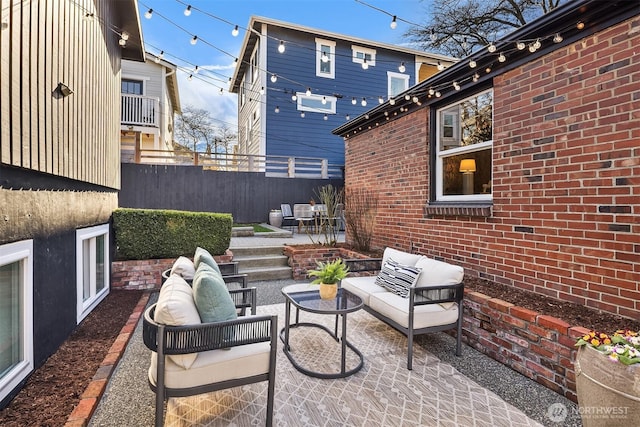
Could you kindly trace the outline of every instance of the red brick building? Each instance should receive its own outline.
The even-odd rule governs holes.
[[[467,274],[632,318],[640,318],[640,50],[640,8],[636,1],[603,1],[583,0],[569,2],[495,43],[495,52],[485,48],[396,97],[333,131],[346,140],[346,189],[368,188],[377,191],[380,201],[372,245],[413,251],[463,266]]]

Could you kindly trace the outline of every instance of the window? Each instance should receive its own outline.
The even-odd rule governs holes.
[[[335,49],[336,43],[332,41],[324,40],[316,38],[316,76],[328,78],[335,78],[335,68],[334,64],[335,56]]]
[[[28,240],[0,246],[0,402],[25,379],[34,368],[33,337],[33,240]]]
[[[409,85],[409,75],[393,72],[387,71],[388,81],[388,97],[392,97],[397,95],[402,92],[408,89]]]
[[[489,90],[444,107],[437,111],[436,184],[436,199],[444,201],[459,200],[491,200],[492,146],[492,120],[493,92]]]
[[[260,65],[259,63],[259,59],[260,51],[258,47],[258,45],[256,45],[255,49],[251,58],[250,64],[251,82],[255,82],[258,78],[259,73],[258,73]]]
[[[352,59],[354,63],[358,63],[362,64],[365,60],[369,66],[375,66],[376,55],[376,51],[373,49],[366,48],[353,45],[352,48]]]
[[[143,95],[143,81],[130,79],[121,79],[121,93],[126,94]]]
[[[337,98],[333,96],[309,95],[309,96],[302,92],[297,92],[297,111],[306,111],[330,114],[336,114],[336,106]]]
[[[108,260],[109,236],[109,225],[105,224],[76,231],[77,283],[77,319],[78,323],[92,311],[94,307],[106,297],[109,292],[109,264]]]
[[[245,86],[246,82],[244,78],[241,82],[240,89],[240,106],[242,106],[245,104],[246,96],[246,91]]]

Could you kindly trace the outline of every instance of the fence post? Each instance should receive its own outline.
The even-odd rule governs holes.
[[[254,162],[255,164],[255,159],[254,155],[249,155],[248,158],[248,171],[250,172],[254,172],[255,167]]]
[[[293,178],[295,177],[295,158],[291,157],[289,157],[288,160],[288,177]]]
[[[328,160],[326,159],[322,159],[321,162],[321,178],[325,179],[328,178]]]

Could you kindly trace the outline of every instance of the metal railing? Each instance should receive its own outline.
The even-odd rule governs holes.
[[[141,149],[134,158],[134,163],[157,164],[196,165],[205,168],[203,169],[236,172],[263,172],[269,177],[312,178],[343,178],[343,165],[331,164],[323,158],[275,156],[269,156],[242,154],[230,154],[224,153],[210,154],[206,152],[155,150]]]
[[[159,105],[159,99],[155,97],[151,97],[139,95],[125,94],[121,94],[121,123],[127,125],[134,125],[154,127],[159,127],[159,116],[160,112]]]

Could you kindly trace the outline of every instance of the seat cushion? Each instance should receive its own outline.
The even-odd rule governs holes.
[[[264,342],[235,347],[225,350],[215,350],[198,353],[194,363],[187,369],[173,362],[171,358],[167,359],[165,366],[165,385],[169,388],[182,388],[199,386],[228,380],[248,377],[269,372],[270,350],[270,342]],[[148,372],[149,379],[152,384],[156,385],[157,355],[154,351],[151,356],[151,362]]]
[[[376,276],[366,276],[364,277],[348,277],[341,280],[341,287],[358,296],[363,300],[364,305],[370,306],[369,302],[370,294],[382,292],[388,292],[384,287],[375,284]]]
[[[409,299],[401,297],[390,292],[383,292],[370,294],[370,308],[391,319],[403,327],[408,328]],[[454,303],[448,310],[438,304],[423,305],[415,307],[414,323],[414,329],[419,329],[427,327],[444,325],[456,322],[458,317],[458,311],[457,304]]]
[[[401,264],[411,266],[415,266],[416,262],[423,256],[405,252],[391,248],[387,248],[384,250],[382,262],[384,264],[390,258]]]
[[[195,267],[193,261],[186,257],[180,256],[174,263],[170,271],[170,275],[176,274],[178,275],[187,281],[192,281],[195,273]]]
[[[452,285],[462,282],[464,275],[464,270],[462,267],[422,256],[420,260],[416,263],[416,267],[423,269],[415,285],[419,287],[445,285]],[[431,297],[433,299],[447,298],[453,294],[453,289],[445,294],[444,291],[434,291]],[[440,303],[445,308],[449,308],[453,303]]]
[[[172,275],[167,280],[160,291],[154,314],[154,319],[157,323],[174,326],[193,325],[201,324],[200,317],[195,304],[191,287],[179,275]],[[198,355],[194,353],[181,355],[170,355],[169,358],[177,365],[185,369],[189,369]]]
[[[201,263],[205,263],[221,274],[221,272],[217,263],[213,257],[205,248],[197,247],[195,252],[194,259],[194,265],[197,270]]]
[[[220,273],[204,262],[201,262],[200,266],[197,268],[193,283],[193,298],[201,320],[204,323],[232,320],[237,318],[237,313],[235,305],[230,295],[227,287]]]
[[[414,286],[421,271],[419,268],[402,264],[395,261],[389,256],[386,261],[383,262],[381,270],[377,276],[375,282],[376,284],[385,288],[391,292],[402,297],[407,298],[409,295],[409,289]]]

